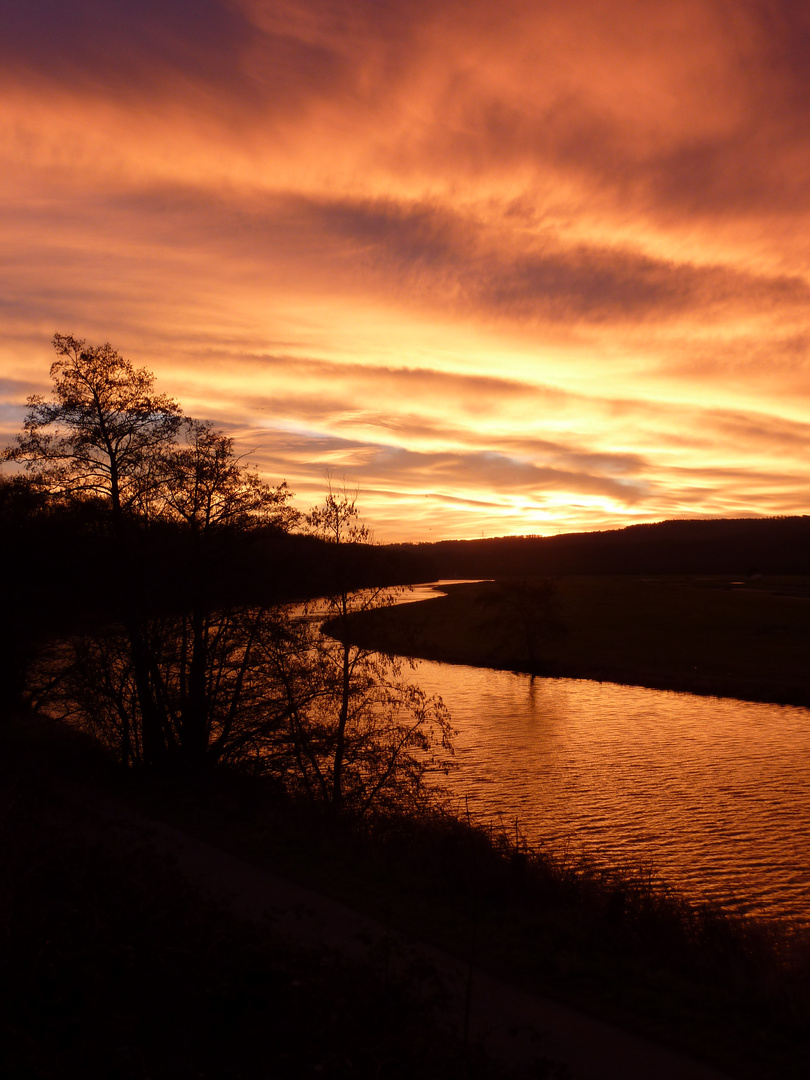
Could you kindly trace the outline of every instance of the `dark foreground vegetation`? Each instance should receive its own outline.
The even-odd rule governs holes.
[[[432,1011],[433,999],[419,978],[398,978],[380,968],[351,963],[323,949],[294,947],[264,927],[241,922],[200,896],[142,836],[115,831],[98,800],[121,794],[121,775],[92,747],[54,726],[5,720],[0,730],[0,854],[3,867],[0,951],[0,1073],[11,1080],[86,1080],[90,1077],[130,1080],[249,1080],[267,1077],[410,1078],[505,1078],[512,1075],[438,1025]],[[150,788],[133,784],[127,791],[130,802],[149,810],[190,812],[204,832],[237,833],[256,842],[277,814],[250,784],[221,778],[200,789],[185,785]]]
[[[810,654],[810,576],[777,577],[768,575],[742,580],[705,576],[591,576],[513,579],[446,585],[444,596],[379,612],[358,613],[349,620],[349,639],[358,644],[435,660],[499,668],[541,675],[591,679],[782,704],[810,705],[807,659]]]
[[[462,1041],[462,1023],[447,1031],[435,1022],[439,985],[424,968],[395,977],[381,965],[352,965],[323,950],[294,948],[265,928],[244,925],[201,900],[142,836],[127,843],[105,834],[105,800],[117,799],[254,862],[304,882],[530,989],[537,990],[719,1065],[737,1077],[804,1078],[810,1065],[810,964],[806,947],[766,929],[685,905],[646,878],[636,880],[527,847],[516,833],[474,828],[440,811],[340,819],[281,796],[266,780],[226,770],[207,777],[123,776],[109,757],[54,725],[6,719],[0,734],[2,789],[0,832],[4,869],[2,1042],[10,1076],[237,1077],[329,1075],[337,1077],[566,1076],[539,1046],[532,1069],[512,1073]]]

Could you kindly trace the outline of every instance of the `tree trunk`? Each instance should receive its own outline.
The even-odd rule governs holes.
[[[344,592],[341,596],[341,612],[343,647],[341,702],[336,737],[334,760],[332,802],[334,807],[339,811],[343,802],[343,789],[342,780],[345,751],[345,743],[350,697],[350,682],[351,668],[350,661],[351,647],[348,641],[347,621],[348,611],[348,595]]]
[[[206,689],[207,639],[204,614],[197,606],[191,614],[192,637],[191,656],[189,671],[188,693],[183,708],[180,736],[182,757],[187,764],[201,764],[205,759],[208,746],[208,714]]]
[[[161,713],[154,696],[150,674],[151,660],[149,650],[138,627],[132,623],[128,623],[127,627],[132,653],[133,669],[141,715],[143,760],[145,766],[152,767],[162,764],[166,758],[166,746]]]

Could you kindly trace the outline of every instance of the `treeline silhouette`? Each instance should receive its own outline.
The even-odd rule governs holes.
[[[55,500],[20,477],[0,477],[0,564],[4,569],[3,616],[0,620],[0,700],[13,700],[22,688],[29,655],[42,640],[121,618],[128,594],[115,587],[121,575],[120,550],[109,505],[102,500]],[[331,543],[321,536],[268,526],[249,531],[235,531],[219,538],[219,549],[208,562],[206,588],[210,604],[218,606],[255,605],[274,606],[311,600],[334,592],[337,587],[351,591],[414,582],[430,571],[430,562],[394,546]],[[138,558],[125,569],[144,610],[165,616],[184,609],[193,585],[189,575],[188,536],[182,525],[170,522],[151,523],[138,534]]]
[[[529,536],[392,545],[385,554],[392,574],[412,580],[605,574],[687,574],[748,576],[758,574],[810,574],[810,515],[768,518],[675,520],[599,532],[564,534],[551,537]]]
[[[7,701],[21,688],[30,652],[44,639],[122,618],[126,595],[117,585],[122,574],[120,551],[109,506],[103,500],[55,500],[22,479],[0,477],[0,559],[4,568],[3,617],[0,621],[0,681]],[[212,561],[208,584],[212,604],[260,603],[277,604],[316,595],[338,576],[337,562],[350,562],[319,537],[289,533],[270,527],[253,532],[237,532],[227,536],[227,544]],[[182,608],[190,588],[187,534],[180,524],[154,523],[138,532],[138,557],[125,569],[143,608],[153,614],[169,614]]]

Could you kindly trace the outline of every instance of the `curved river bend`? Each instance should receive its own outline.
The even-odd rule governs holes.
[[[598,861],[648,869],[693,899],[710,899],[731,910],[810,925],[810,709],[752,703],[581,680],[536,678],[495,670],[419,661],[412,679],[426,691],[442,695],[456,729],[456,769],[448,785],[476,818],[518,827],[530,842],[588,852]],[[422,587],[406,599],[420,599],[432,594]]]

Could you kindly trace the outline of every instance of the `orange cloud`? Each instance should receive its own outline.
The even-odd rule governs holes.
[[[361,488],[361,502],[382,539],[558,531],[677,516],[806,512],[810,497],[805,476],[810,422],[808,212],[810,15],[801,3],[721,0],[552,0],[359,2],[346,0],[14,0],[0,40],[0,428],[8,436],[17,428],[27,393],[47,390],[48,340],[55,330],[108,341],[156,371],[162,385],[194,412],[230,426],[274,480],[286,476],[306,504],[317,500],[326,467]]]

